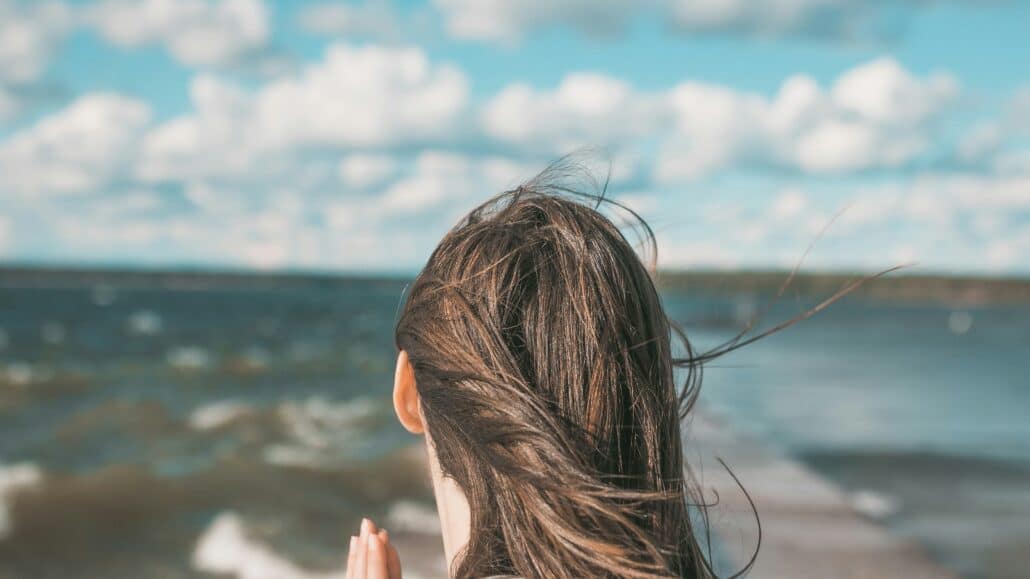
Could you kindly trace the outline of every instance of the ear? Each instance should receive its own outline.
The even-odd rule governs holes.
[[[395,412],[400,422],[405,429],[414,434],[422,434],[425,430],[422,418],[419,398],[413,368],[405,351],[401,350],[398,355],[395,373],[395,379],[393,393],[393,401]]]

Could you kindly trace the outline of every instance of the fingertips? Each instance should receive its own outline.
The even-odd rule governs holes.
[[[358,536],[351,536],[350,538],[348,550],[347,562],[345,579],[353,579],[355,571],[355,565],[358,553]]]
[[[367,529],[363,527],[362,532],[358,539],[357,546],[357,556],[355,564],[355,570],[354,579],[364,579],[367,577],[368,561],[368,538]]]
[[[376,534],[379,530],[374,522],[369,518],[362,518],[361,529],[362,533],[370,535],[371,534]]]

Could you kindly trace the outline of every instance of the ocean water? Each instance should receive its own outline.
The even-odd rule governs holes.
[[[58,288],[0,287],[0,577],[199,577],[284,578],[341,577],[346,541],[362,515],[372,515],[408,545],[409,576],[431,575],[440,546],[423,459],[393,418],[389,398],[395,353],[391,333],[405,281],[347,279],[270,288],[255,283],[173,290],[108,284]],[[784,450],[839,483],[852,495],[856,507],[902,536],[921,541],[938,560],[969,577],[1017,577],[1030,549],[1030,307],[999,304],[960,308],[929,304],[876,302],[854,298],[713,363],[706,369],[702,405],[740,430]],[[704,349],[728,337],[767,300],[759,295],[698,295],[669,290],[664,295],[670,315],[685,325],[694,344]],[[809,304],[784,299],[765,312],[766,322],[780,321]]]

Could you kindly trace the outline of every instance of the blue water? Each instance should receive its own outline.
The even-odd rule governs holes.
[[[894,303],[854,299],[840,301],[824,312],[711,363],[705,370],[702,402],[738,430],[786,451],[854,493],[877,496],[878,507],[870,513],[899,535],[921,542],[936,559],[967,577],[1027,577],[1030,548],[1030,307],[1023,305],[956,307],[938,304]],[[762,309],[763,297],[705,297],[667,294],[670,315],[684,321],[709,317],[711,311],[722,311],[728,319]],[[695,346],[705,349],[733,335],[733,328],[700,324],[689,333]],[[813,304],[784,299],[764,316],[770,323],[785,320]]]
[[[392,327],[405,281],[351,280],[320,283],[179,290],[94,286],[61,289],[0,287],[0,505],[0,577],[208,577],[190,560],[199,538],[220,513],[233,512],[280,555],[308,569],[331,569],[339,562],[341,530],[365,514],[385,516],[402,501],[432,508],[422,466],[404,453],[413,440],[393,421],[388,399],[394,360]],[[970,577],[1017,577],[1030,546],[1030,307],[1019,305],[961,307],[862,300],[846,299],[821,314],[712,363],[706,370],[701,404],[741,430],[799,458],[852,492],[874,492],[893,507],[874,515],[900,535],[920,540],[937,559]],[[727,338],[766,301],[762,296],[718,296],[664,292],[669,315],[686,325],[693,343],[703,349]],[[783,320],[811,304],[784,299],[764,314],[767,323]]]

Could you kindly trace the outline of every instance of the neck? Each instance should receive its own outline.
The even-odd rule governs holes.
[[[449,572],[453,567],[455,556],[465,545],[468,541],[470,533],[470,509],[464,493],[453,479],[443,478],[432,441],[427,433],[426,438],[433,488],[440,520],[446,560]]]

